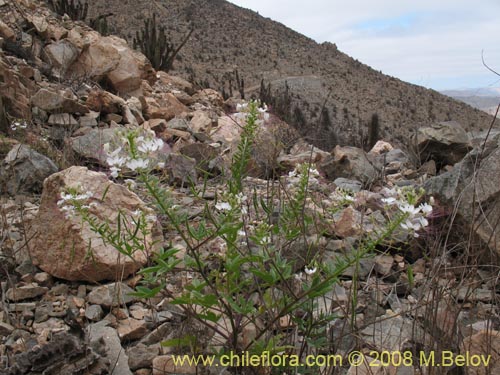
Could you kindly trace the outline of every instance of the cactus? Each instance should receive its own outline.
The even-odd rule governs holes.
[[[108,25],[107,18],[112,16],[115,14],[113,13],[108,13],[106,14],[100,15],[97,17],[90,20],[89,25],[91,27],[95,30],[99,32],[101,35],[106,36],[110,34],[109,26]]]
[[[133,40],[133,44],[134,48],[139,50],[148,58],[155,69],[167,72],[172,68],[175,57],[188,40],[193,31],[193,28],[189,31],[181,42],[177,48],[168,40],[164,27],[162,26],[157,27],[155,13],[153,17],[145,20],[143,30],[137,31],[136,36]]]
[[[88,2],[83,3],[78,0],[48,0],[49,4],[52,9],[57,13],[62,16],[67,15],[73,20],[85,20],[87,16],[88,10]]]

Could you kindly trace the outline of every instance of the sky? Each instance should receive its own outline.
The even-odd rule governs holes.
[[[500,87],[500,77],[487,70],[482,63],[482,55],[489,66],[500,73],[500,0],[331,0],[228,0],[237,5],[254,10],[261,15],[282,23],[320,43],[327,41],[335,43],[341,51],[384,73],[412,83],[437,90],[486,87]]]

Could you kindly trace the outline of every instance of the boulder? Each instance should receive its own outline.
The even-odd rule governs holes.
[[[439,168],[448,165],[452,165],[460,161],[471,149],[469,139],[465,131],[458,122],[452,121],[448,121],[434,124],[428,127],[419,128],[417,135],[417,147],[418,153],[422,162],[429,160],[435,160]]]
[[[53,91],[42,88],[31,98],[31,104],[41,109],[50,113],[77,113],[84,114],[89,112],[89,109],[78,101],[70,91]]]
[[[24,145],[19,144],[13,147],[0,165],[0,190],[12,195],[26,193],[37,193],[41,192],[44,179],[58,171],[58,168],[52,160]]]
[[[24,74],[23,70],[26,70],[30,68],[26,63],[20,60],[16,60],[14,68],[13,65],[12,60],[8,61],[3,54],[0,54],[0,93],[1,91],[0,104],[7,110],[10,115],[25,119],[30,118],[31,111],[30,104],[30,99],[36,91],[36,86],[34,81],[29,76]]]
[[[73,43],[66,39],[60,41],[54,42],[48,45],[44,48],[45,56],[48,63],[52,66],[53,72],[58,77],[63,77],[68,69],[71,65],[78,57],[81,51],[76,47]]]
[[[72,167],[53,175],[45,180],[39,211],[32,228],[30,247],[33,263],[46,272],[56,277],[68,280],[81,280],[94,282],[126,277],[145,265],[151,252],[155,251],[162,237],[161,232],[158,228],[154,214],[137,195],[129,191],[126,187],[109,181],[105,174],[91,171],[84,167]],[[146,225],[147,234],[144,239],[144,245],[149,252],[136,251],[129,257],[120,253],[108,243],[104,243],[101,237],[92,230],[89,224],[76,213],[71,214],[71,202],[61,203],[62,195],[72,191],[77,191],[83,194],[92,194],[84,203],[89,205],[88,212],[99,223],[106,222],[116,231],[118,222],[118,213],[128,219],[143,214],[148,218]]]
[[[115,36],[99,37],[92,42],[88,48],[84,51],[71,67],[70,70],[74,75],[95,79],[105,79],[110,86],[117,92],[121,94],[127,94],[139,89],[143,79],[154,81],[155,77],[154,71],[149,62],[144,55],[129,48],[125,40]]]
[[[126,104],[125,100],[113,94],[103,90],[98,89],[94,89],[89,92],[87,97],[86,104],[92,111],[99,112],[103,115],[110,114],[122,114],[122,109]]]
[[[189,112],[189,109],[176,98],[173,94],[169,93],[163,93],[156,98],[146,98],[143,106],[145,115],[147,119],[158,119],[156,118],[164,119],[168,121],[176,117],[180,117],[184,113]]]
[[[112,141],[117,134],[120,128],[110,128],[106,129],[93,129],[83,135],[71,138],[71,145],[73,150],[78,157],[99,162],[104,166],[106,165],[106,155],[103,148],[103,145]]]
[[[424,188],[428,194],[436,196],[443,203],[455,208],[465,223],[471,227],[481,240],[500,255],[500,230],[498,221],[500,217],[500,134],[482,152],[481,148],[475,149],[465,156],[463,160],[455,165],[452,170],[430,179],[424,184]]]
[[[329,180],[334,180],[340,177],[358,180],[364,184],[368,184],[374,181],[378,177],[378,172],[373,160],[361,149],[354,147],[344,146],[346,147],[336,146],[329,157],[328,157],[319,165],[319,169]]]

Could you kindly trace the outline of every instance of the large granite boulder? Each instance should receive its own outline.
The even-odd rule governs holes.
[[[120,279],[135,272],[145,265],[149,257],[157,248],[162,238],[154,213],[139,197],[124,186],[113,183],[102,173],[91,171],[84,167],[72,167],[48,177],[45,182],[38,215],[33,224],[30,248],[33,263],[46,272],[56,277],[68,280],[80,280],[93,282]],[[142,240],[145,251],[135,251],[131,257],[123,255],[102,239],[78,213],[71,210],[71,200],[64,201],[65,194],[76,191],[91,196],[81,203],[89,206],[87,213],[99,223],[107,223],[116,230],[119,216],[128,219],[129,231],[135,228],[132,219],[145,218],[147,235]],[[126,224],[122,223],[121,234],[125,235]]]

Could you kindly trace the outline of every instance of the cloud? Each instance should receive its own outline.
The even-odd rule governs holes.
[[[500,33],[500,2],[496,0],[483,0],[479,3],[468,0],[425,0],[415,1],[387,0],[383,1],[359,0],[344,1],[334,0],[311,0],[307,2],[295,0],[231,0],[232,3],[254,10],[320,42],[327,41],[337,44],[340,50],[376,69],[410,82],[437,89],[486,86],[497,82],[498,77],[487,71],[481,61],[482,49],[487,63],[498,71],[500,70],[500,45],[497,38]]]

